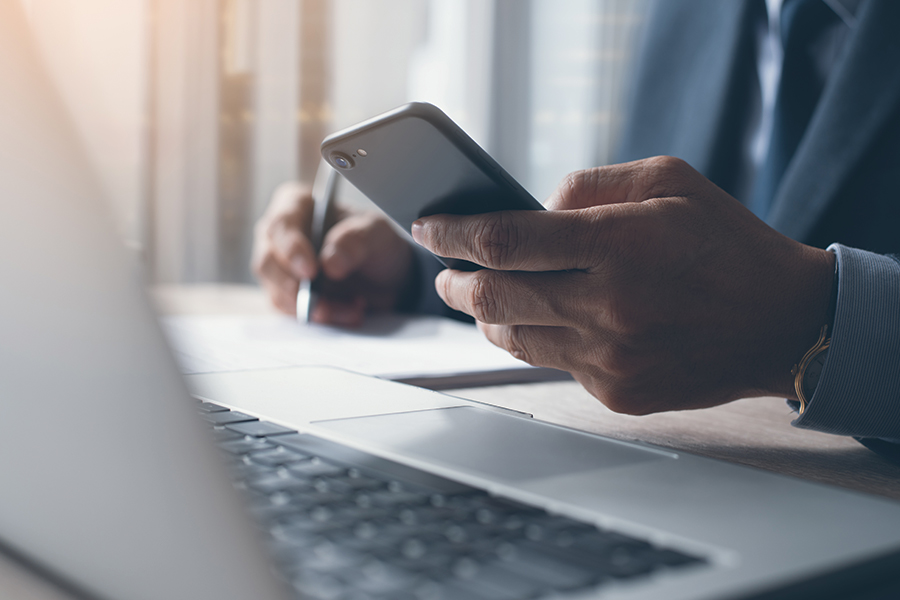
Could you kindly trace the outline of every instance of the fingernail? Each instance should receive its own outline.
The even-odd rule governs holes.
[[[298,256],[291,260],[291,269],[295,277],[299,279],[312,279],[315,275],[314,271],[311,273],[307,262],[303,258]]]
[[[412,223],[411,234],[413,238],[418,244],[423,245],[423,229],[424,225],[421,220],[417,220]]]

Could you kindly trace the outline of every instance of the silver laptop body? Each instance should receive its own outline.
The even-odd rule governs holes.
[[[0,2],[0,281],[0,379],[3,415],[0,419],[0,545],[90,597],[160,599],[284,598],[283,590],[272,577],[253,528],[227,480],[220,458],[207,441],[143,294],[139,280],[118,243],[100,189],[41,65],[18,1]]]
[[[91,598],[144,599],[274,599],[290,597],[289,590],[273,572],[259,529],[249,518],[165,344],[135,274],[115,236],[97,184],[40,64],[17,1],[0,0],[0,381],[3,413],[0,417],[0,547],[66,588]],[[331,369],[299,368],[192,376],[187,383],[203,399],[408,466],[701,559],[692,569],[660,569],[649,576],[585,588],[561,598],[744,598],[842,570],[900,551],[900,507],[896,503],[682,453],[615,441],[542,423],[521,415],[414,388]],[[897,565],[893,557],[877,564]]]

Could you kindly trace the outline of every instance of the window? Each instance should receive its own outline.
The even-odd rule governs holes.
[[[567,172],[609,162],[621,118],[626,78],[646,0],[81,0],[23,0],[51,71],[120,218],[123,234],[140,252],[153,282],[252,281],[249,264],[253,225],[276,186],[287,179],[311,180],[319,163],[318,144],[326,134],[414,99],[433,102],[446,111],[539,199],[545,198]],[[365,204],[366,199],[347,195],[345,202]]]

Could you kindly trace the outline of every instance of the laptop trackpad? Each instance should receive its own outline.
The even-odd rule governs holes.
[[[617,467],[673,457],[677,455],[603,438],[542,422],[473,407],[449,408],[317,422],[316,426],[367,445],[491,478],[512,481],[523,481],[580,472]]]

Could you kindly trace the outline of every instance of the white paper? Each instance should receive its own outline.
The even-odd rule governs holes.
[[[440,317],[408,317],[390,316],[370,318],[362,329],[351,330],[298,322],[293,318],[274,315],[258,316],[172,316],[162,318],[164,329],[183,372],[188,374],[221,372],[290,366],[333,366],[388,379],[408,381],[423,378],[472,377],[483,382],[487,373],[504,373],[507,378],[535,379],[538,370],[514,358],[485,339],[475,326]]]

